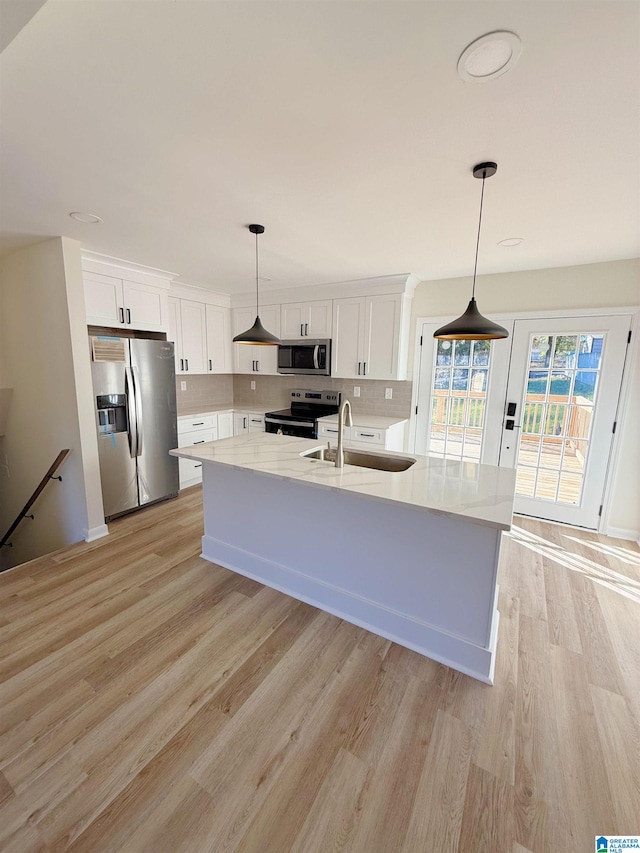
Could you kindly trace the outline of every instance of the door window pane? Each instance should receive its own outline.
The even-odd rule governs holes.
[[[594,408],[597,396],[599,374],[605,336],[584,334],[550,335],[531,335],[528,382],[522,409],[523,413],[517,465],[517,493],[543,500],[580,505],[584,474],[589,451]]]
[[[480,459],[482,447],[482,431],[485,415],[485,404],[488,387],[491,353],[491,341],[439,341],[435,343],[435,361],[432,386],[431,420],[428,446],[429,452],[448,457],[476,461]]]

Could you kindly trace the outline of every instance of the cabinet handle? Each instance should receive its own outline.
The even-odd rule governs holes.
[[[194,441],[193,444],[196,445],[196,444],[205,443],[205,440],[200,440],[198,441]]]
[[[375,438],[375,434],[371,434],[363,433],[361,431],[360,436],[363,437],[368,437]]]
[[[192,422],[192,426],[197,426],[204,425],[204,422]]]
[[[130,309],[127,308],[126,310],[127,324],[131,324],[131,314]]]
[[[184,358],[180,358],[180,370],[183,371],[184,371]]]
[[[308,324],[306,323],[304,324],[305,328],[305,334],[307,337],[309,333],[308,330]]]
[[[357,370],[359,376],[361,373],[361,362],[358,362],[358,368]]]
[[[119,309],[120,318],[120,322],[123,324],[125,323],[124,310],[121,306]]]
[[[185,368],[187,372],[189,369],[188,364],[188,360],[189,359],[185,358]]]
[[[366,375],[367,369],[366,371],[366,367],[367,363],[365,361],[363,364],[363,375]]]
[[[209,359],[209,370],[212,371],[212,361],[213,360]]]
[[[248,427],[247,418],[245,417],[243,417],[243,428],[245,428],[246,429]]]
[[[194,468],[200,468],[202,467],[202,463],[198,463],[200,464],[196,464],[195,463]]]
[[[301,337],[304,336],[304,324],[301,323],[300,326],[300,333]]]
[[[256,362],[256,372],[259,372],[260,370],[260,362],[258,359]]]

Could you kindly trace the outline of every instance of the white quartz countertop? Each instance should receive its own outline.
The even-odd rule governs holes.
[[[324,446],[322,441],[258,432],[170,451],[172,455],[203,462],[251,470],[266,476],[306,483],[312,486],[340,492],[354,493],[373,500],[410,505],[415,508],[448,516],[462,517],[472,522],[508,531],[511,525],[515,487],[515,470],[430,456],[415,455],[416,463],[405,472],[389,472],[347,465],[341,469],[328,462],[304,458],[303,453]],[[385,451],[385,455],[404,457],[412,455]]]
[[[352,412],[352,418],[353,426],[374,429],[387,429],[396,425],[406,423],[408,419],[399,417],[389,417],[363,414],[356,412]],[[318,419],[318,423],[334,424],[338,424],[338,415],[330,415]]]

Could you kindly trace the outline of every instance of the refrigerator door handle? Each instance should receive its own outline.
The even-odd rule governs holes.
[[[137,404],[132,372],[130,367],[125,366],[125,394],[127,398],[128,430],[128,434],[130,453],[131,458],[135,458],[137,454],[138,438]]]
[[[142,446],[143,440],[143,422],[141,400],[142,402],[142,396],[140,391],[138,367],[132,367],[132,373],[135,390],[135,406],[137,429],[137,439],[136,456],[141,456],[143,448]]]

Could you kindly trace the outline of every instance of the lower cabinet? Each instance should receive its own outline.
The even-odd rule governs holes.
[[[249,432],[264,432],[265,426],[265,420],[264,413],[236,413],[234,415],[234,435],[240,435]]]
[[[343,441],[344,445],[352,448],[375,451],[388,450],[402,452],[404,448],[405,422],[401,422],[385,428],[373,428],[358,426],[344,427]],[[338,424],[333,422],[324,423],[320,422],[318,428],[318,438],[324,441],[330,441],[333,446],[337,443],[338,433]]]
[[[178,430],[178,447],[181,448],[218,440],[218,414],[212,414],[182,418],[178,418],[177,424]],[[193,460],[179,458],[179,466],[180,488],[183,489],[201,482],[202,478],[202,463]]]

